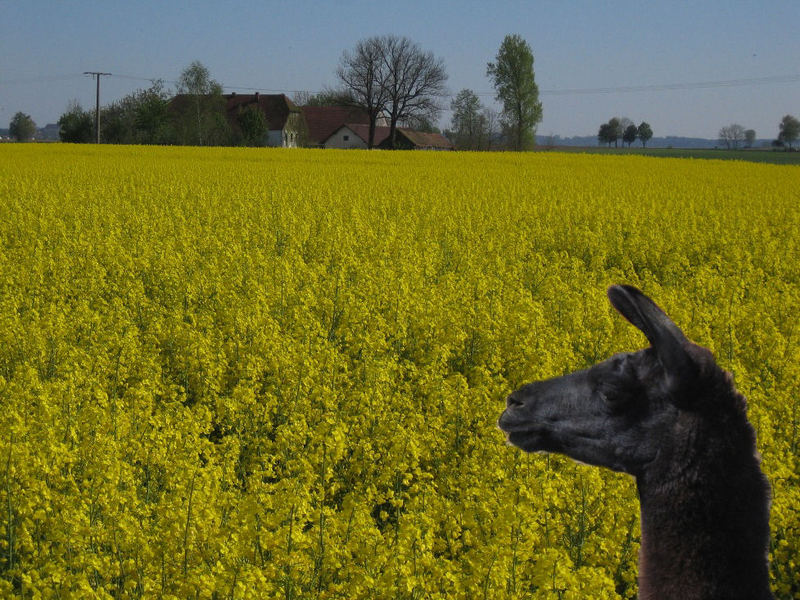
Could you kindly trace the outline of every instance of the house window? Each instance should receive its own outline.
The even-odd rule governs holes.
[[[343,135],[343,141],[349,141],[349,135]]]

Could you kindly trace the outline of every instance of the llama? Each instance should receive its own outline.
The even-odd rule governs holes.
[[[769,489],[755,446],[755,433],[746,416],[746,400],[734,388],[731,376],[717,365],[710,351],[689,341],[682,332],[656,304],[634,287],[619,285],[608,289],[609,302],[632,324],[643,332],[652,346],[634,353],[618,354],[587,369],[559,377],[522,386],[506,399],[506,408],[498,422],[509,443],[529,452],[558,452],[585,463],[631,474],[636,479],[641,515],[641,542],[639,558],[639,599],[644,600],[764,600],[773,598],[768,585]]]

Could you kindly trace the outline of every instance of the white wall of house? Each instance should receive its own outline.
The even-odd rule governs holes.
[[[283,137],[283,130],[269,130],[267,136],[266,145],[269,147],[282,147],[283,143],[282,139]]]
[[[265,145],[269,147],[277,147],[294,148],[298,147],[298,133],[288,128],[276,130],[269,130],[267,136]]]
[[[346,126],[342,126],[324,142],[324,148],[350,149],[366,149],[367,145],[362,139]]]
[[[293,113],[289,115],[283,129],[269,129],[266,139],[265,145],[269,147],[274,147],[297,148],[299,143],[301,119],[300,113]]]

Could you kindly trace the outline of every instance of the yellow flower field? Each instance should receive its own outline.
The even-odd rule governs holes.
[[[635,599],[639,505],[632,478],[554,456],[526,455],[507,445],[495,424],[508,393],[523,382],[566,372],[647,343],[642,335],[615,314],[605,298],[607,285],[625,282],[643,288],[698,343],[709,346],[748,398],[765,470],[773,486],[771,568],[773,590],[781,600],[800,596],[800,168],[735,162],[554,154],[456,154],[37,145],[0,145],[0,596],[35,598]]]

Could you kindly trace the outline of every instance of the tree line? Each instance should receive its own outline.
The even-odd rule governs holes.
[[[336,72],[337,85],[315,94],[299,93],[293,98],[298,105],[339,105],[362,109],[368,116],[369,127],[368,146],[373,148],[378,121],[388,120],[390,147],[394,147],[397,128],[403,126],[424,131],[439,131],[434,125],[444,108],[443,100],[450,95],[445,85],[448,78],[443,60],[405,36],[385,35],[362,39],[351,49],[343,50]],[[100,109],[101,134],[103,142],[123,144],[235,145],[264,146],[269,125],[263,111],[254,105],[241,108],[233,115],[226,114],[226,102],[221,84],[213,79],[205,66],[196,60],[181,73],[174,92],[166,90],[163,81],[155,80],[149,88],[138,90]],[[453,116],[444,133],[459,150],[511,149],[519,151],[534,148],[537,125],[541,122],[543,114],[534,72],[534,57],[529,44],[520,35],[506,35],[493,61],[487,63],[485,72],[494,88],[500,111],[483,105],[473,89],[461,89],[448,104]],[[86,143],[96,139],[94,114],[74,100],[58,120],[60,139],[65,142]],[[597,136],[598,143],[617,147],[621,141],[629,146],[638,139],[644,148],[653,135],[652,127],[644,121],[637,126],[626,117],[615,117],[600,126]],[[756,131],[733,124],[719,129],[719,141],[728,148],[753,144]],[[791,149],[800,135],[800,121],[787,114],[779,124],[779,134],[773,145]],[[32,139],[37,128],[30,116],[20,112],[14,115],[9,128],[12,137],[21,141]],[[300,131],[301,146],[306,132]]]
[[[102,139],[106,143],[129,144],[223,145],[256,145],[268,130],[268,124],[262,112],[254,107],[243,109],[231,120],[226,117],[222,84],[213,79],[205,66],[195,61],[181,72],[174,94],[166,89],[162,81],[156,81],[148,88],[138,90],[101,108],[100,118]],[[58,121],[60,137],[63,142],[80,143],[92,142],[95,138],[93,111],[85,110],[78,102],[73,102]]]
[[[439,131],[434,125],[445,108],[444,101],[450,94],[446,86],[448,77],[444,61],[405,36],[383,35],[364,39],[342,53],[336,71],[337,85],[316,94],[297,94],[297,104],[324,105],[343,105],[362,109],[369,117],[369,147],[374,146],[376,125],[384,119],[388,122],[390,146],[394,145],[397,127],[404,126],[425,131]],[[154,81],[150,87],[138,90],[100,108],[100,129],[102,142],[124,144],[263,145],[269,126],[263,112],[253,105],[232,116],[227,114],[222,85],[213,79],[205,65],[195,61],[182,72],[174,92],[167,90],[162,81]],[[460,91],[449,105],[454,112],[450,127],[445,131],[460,149],[508,148],[525,151],[534,145],[536,127],[543,117],[533,70],[533,54],[527,42],[518,35],[507,35],[503,41],[494,61],[487,63],[486,74],[494,85],[501,112],[482,106],[472,90]],[[73,100],[58,120],[60,139],[65,142],[86,143],[96,140],[94,113]],[[30,116],[19,113],[12,121],[12,136],[20,140],[31,139],[37,129]]]
[[[376,126],[381,115],[388,115],[390,146],[393,147],[398,122],[422,130],[431,130],[443,109],[442,99],[448,95],[445,86],[447,75],[443,62],[405,37],[388,35],[373,37],[360,41],[352,51],[345,50],[336,71],[340,87],[324,92],[341,103],[362,108],[369,116],[369,147],[373,146]],[[444,131],[458,149],[483,150],[501,146],[517,150],[530,149],[535,143],[535,128],[542,118],[542,106],[539,102],[533,67],[533,54],[527,42],[520,35],[507,35],[503,41],[493,62],[487,64],[486,73],[496,90],[496,100],[503,106],[500,113],[482,106],[476,93],[469,89],[461,90],[449,104],[453,114],[450,129]]]
[[[606,123],[600,125],[597,136],[599,144],[607,144],[609,148],[613,144],[617,148],[620,140],[629,146],[638,139],[642,142],[642,147],[646,147],[647,142],[653,137],[653,132],[651,126],[643,120],[638,127],[629,119],[625,117],[613,117]]]
[[[756,132],[752,129],[747,129],[738,123],[734,123],[720,128],[718,135],[720,143],[727,149],[735,150],[742,146],[746,148],[752,147],[756,138]],[[772,146],[776,148],[784,148],[789,151],[794,151],[793,145],[800,136],[800,120],[791,115],[785,115],[779,124],[779,132],[777,138],[772,141]]]

